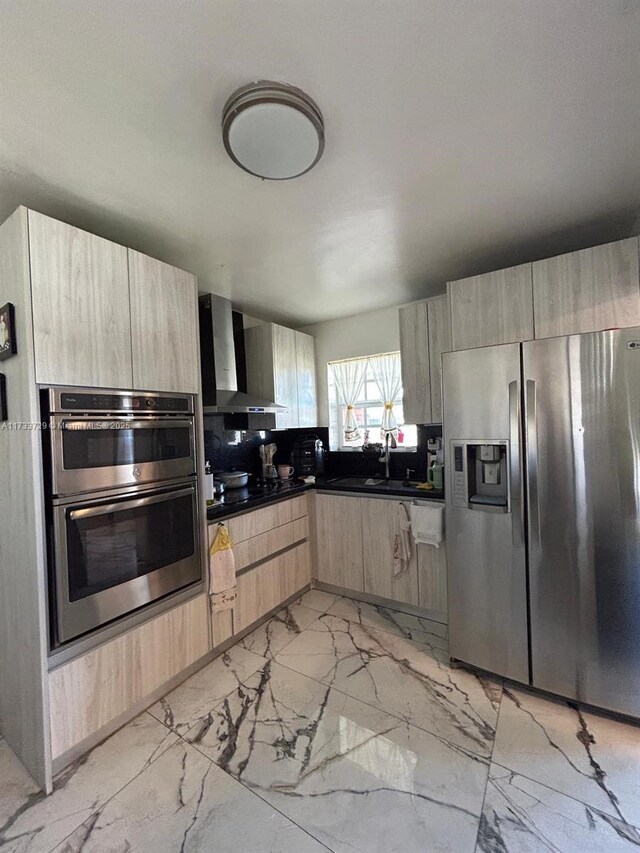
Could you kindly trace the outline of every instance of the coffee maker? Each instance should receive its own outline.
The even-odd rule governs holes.
[[[290,456],[290,464],[294,469],[296,477],[300,477],[315,476],[324,474],[324,455],[325,453],[322,441],[314,434],[308,434],[294,441]]]

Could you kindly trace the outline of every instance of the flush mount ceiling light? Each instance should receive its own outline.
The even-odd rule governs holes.
[[[260,81],[240,88],[228,99],[223,112],[222,127],[224,144],[228,154],[237,165],[251,174],[268,180],[285,180],[305,174],[319,161],[324,149],[324,124],[322,114],[313,100],[301,90],[290,85],[271,81]]]

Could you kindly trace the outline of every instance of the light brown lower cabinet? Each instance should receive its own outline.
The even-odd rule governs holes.
[[[357,591],[364,591],[363,543],[361,499],[357,497],[333,495],[317,493],[315,501],[316,507],[316,522],[317,554],[316,567],[317,579],[325,583]]]
[[[237,581],[237,600],[234,612],[234,633],[239,633],[307,585],[311,579],[311,564],[310,545],[307,541],[239,575]]]
[[[417,548],[418,583],[419,596],[418,604],[421,608],[431,611],[447,620],[447,564],[445,544],[444,540],[438,549],[431,545],[419,544]]]
[[[404,502],[401,498],[373,498],[317,493],[315,522],[317,549],[317,566],[315,576],[319,581],[354,592],[360,592],[430,611],[434,616],[446,622],[447,604],[447,570],[445,542],[439,548],[411,543],[412,556],[406,568],[398,575],[394,574],[394,541],[400,529],[399,504]],[[408,506],[412,501],[404,501]]]
[[[233,608],[212,613],[212,640],[214,649],[233,636],[234,631],[233,624]]]
[[[49,675],[52,756],[55,760],[140,703],[157,689],[208,653],[210,649],[209,632],[208,597],[203,594],[137,627],[78,658],[55,669]]]
[[[402,500],[384,499],[358,499],[361,501],[364,568],[364,592],[396,601],[418,605],[418,563],[415,545],[411,546],[411,559],[400,574],[394,575],[394,549],[395,537],[400,531],[399,506]]]

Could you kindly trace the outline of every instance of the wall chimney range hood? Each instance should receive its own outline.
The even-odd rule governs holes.
[[[271,401],[258,398],[245,392],[247,385],[243,318],[241,313],[233,311],[231,301],[215,294],[207,293],[199,296],[199,314],[203,407],[204,414],[251,414],[284,413],[288,409]]]

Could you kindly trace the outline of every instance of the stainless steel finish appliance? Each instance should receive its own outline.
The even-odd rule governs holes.
[[[446,496],[451,656],[560,695],[631,716],[640,717],[640,328],[547,339],[444,355],[445,436],[451,448],[449,461],[452,486]],[[507,507],[473,502],[469,442],[506,447]],[[496,519],[505,520],[511,536],[495,537]],[[528,586],[521,560],[527,542]],[[532,665],[529,678],[521,664],[528,654]],[[527,643],[527,605],[530,639]],[[521,508],[526,503],[525,525]]]
[[[43,417],[48,424],[50,436],[47,455],[50,468],[51,492],[56,495],[70,495],[99,489],[128,486],[193,475],[195,471],[194,403],[192,395],[112,391],[56,387],[43,392]]]
[[[201,579],[201,569],[198,542],[196,481],[191,479],[167,484],[162,488],[130,490],[125,493],[104,492],[100,497],[77,496],[53,500],[53,525],[55,549],[55,619],[57,644],[64,643]]]
[[[518,343],[504,346],[444,354],[443,359],[445,453],[448,466],[446,496],[446,540],[448,565],[450,650],[452,657],[520,681],[529,681],[527,626],[526,557],[523,524],[519,410],[520,388],[520,355]]]
[[[315,434],[308,434],[301,438],[294,441],[290,455],[290,464],[294,469],[294,473],[297,478],[304,477],[311,475],[315,476],[324,474],[324,461],[325,457],[323,443]]]
[[[231,300],[210,293],[199,296],[199,316],[203,409],[205,414],[218,413],[239,414],[287,413],[287,408],[271,401],[262,399],[246,393],[246,363],[244,343],[244,327],[242,314],[233,311]]]
[[[44,446],[49,542],[49,575],[52,647],[57,647],[202,580],[198,494],[195,467],[194,406],[193,396],[64,388],[52,388],[42,392],[43,416],[48,420]]]

